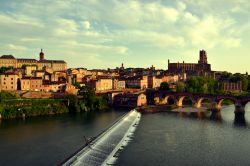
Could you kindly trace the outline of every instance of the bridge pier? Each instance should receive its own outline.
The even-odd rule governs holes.
[[[221,106],[219,106],[217,102],[212,102],[211,105],[210,110],[213,112],[220,112],[221,110]]]
[[[220,110],[216,110],[218,111],[212,111],[210,118],[212,120],[221,121],[222,119],[221,113]]]
[[[235,106],[235,112],[234,110],[235,116],[235,123],[244,124],[245,122],[245,106],[240,103],[236,103]]]
[[[182,107],[183,106],[182,102],[179,102],[179,100],[176,104],[177,107]]]
[[[193,105],[194,108],[200,108],[201,106],[201,104],[197,102],[196,101]]]

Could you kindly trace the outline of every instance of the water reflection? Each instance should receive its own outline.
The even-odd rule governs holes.
[[[243,113],[239,113],[235,112],[234,125],[238,127],[242,127],[240,126],[247,127],[248,126],[247,122],[245,118],[245,115]]]
[[[81,146],[85,143],[83,139],[85,136],[89,138],[97,135],[126,112],[122,110],[111,110],[104,112],[95,112],[71,114],[65,114],[54,116],[38,117],[26,118],[24,121],[22,118],[18,119],[3,120],[0,123],[0,165],[56,165],[75,152]]]
[[[249,125],[246,121],[250,119],[250,108],[246,109],[246,112],[244,118],[234,113],[235,109],[233,105],[224,107],[219,112],[213,112],[208,110],[204,112],[195,112],[195,110],[190,110],[194,113],[187,112],[185,108],[182,110],[169,113],[167,112],[163,112],[155,114],[147,114],[143,115],[141,121],[135,134],[134,139],[121,153],[118,159],[117,165],[171,165],[175,166],[184,165],[202,165],[206,166],[215,165],[249,165],[250,161],[249,157],[250,149],[249,139],[250,139]]]
[[[211,111],[210,120],[217,121],[218,122],[222,122],[223,121],[221,113],[221,111]]]
[[[222,123],[229,123],[233,122],[233,125],[239,127],[247,127],[248,125],[248,124],[245,117],[245,113],[233,109],[235,108],[230,106],[228,107],[224,107],[222,110],[212,111],[208,109],[205,111],[189,112],[183,111],[185,112],[181,112],[181,109],[176,113],[178,117],[185,118],[189,118],[201,120],[207,120]],[[187,108],[183,108],[183,110],[187,109]],[[189,110],[192,107],[188,108]]]

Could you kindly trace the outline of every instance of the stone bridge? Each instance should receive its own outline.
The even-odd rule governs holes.
[[[230,100],[234,103],[235,107],[235,113],[239,113],[244,114],[245,110],[245,106],[250,100],[250,96],[242,96],[222,95],[202,94],[195,94],[183,92],[182,93],[165,91],[159,90],[155,90],[153,91],[148,91],[146,92],[148,101],[152,102],[148,104],[154,104],[152,103],[158,104],[168,104],[169,98],[171,98],[174,100],[174,104],[179,107],[183,107],[183,101],[186,97],[190,99],[192,102],[193,107],[198,108],[202,107],[202,102],[205,100],[209,100],[211,104],[210,105],[210,109],[213,111],[220,111],[222,107],[222,103],[225,99],[229,99]]]

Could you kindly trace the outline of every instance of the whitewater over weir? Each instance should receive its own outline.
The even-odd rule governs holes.
[[[141,114],[135,110],[132,110],[124,116],[113,125],[104,132],[89,144],[85,147],[63,164],[64,166],[73,165],[79,166],[82,165],[94,166],[101,165],[110,165],[114,164],[119,154],[119,151],[123,149],[128,143],[132,138],[134,132],[140,120],[141,116]]]

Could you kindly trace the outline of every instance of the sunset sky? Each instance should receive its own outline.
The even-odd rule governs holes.
[[[18,58],[37,58],[41,48],[43,48],[47,59],[61,59],[66,61],[69,67],[104,68],[114,68],[118,66],[123,62],[126,67],[147,67],[154,65],[156,68],[167,69],[167,60],[170,59],[170,62],[198,62],[199,49],[206,49],[208,56],[208,62],[212,64],[212,70],[236,72],[250,72],[250,5],[249,0],[185,0],[181,1],[165,0],[143,0],[139,1],[125,0],[23,0],[0,0],[0,55],[11,54]]]

